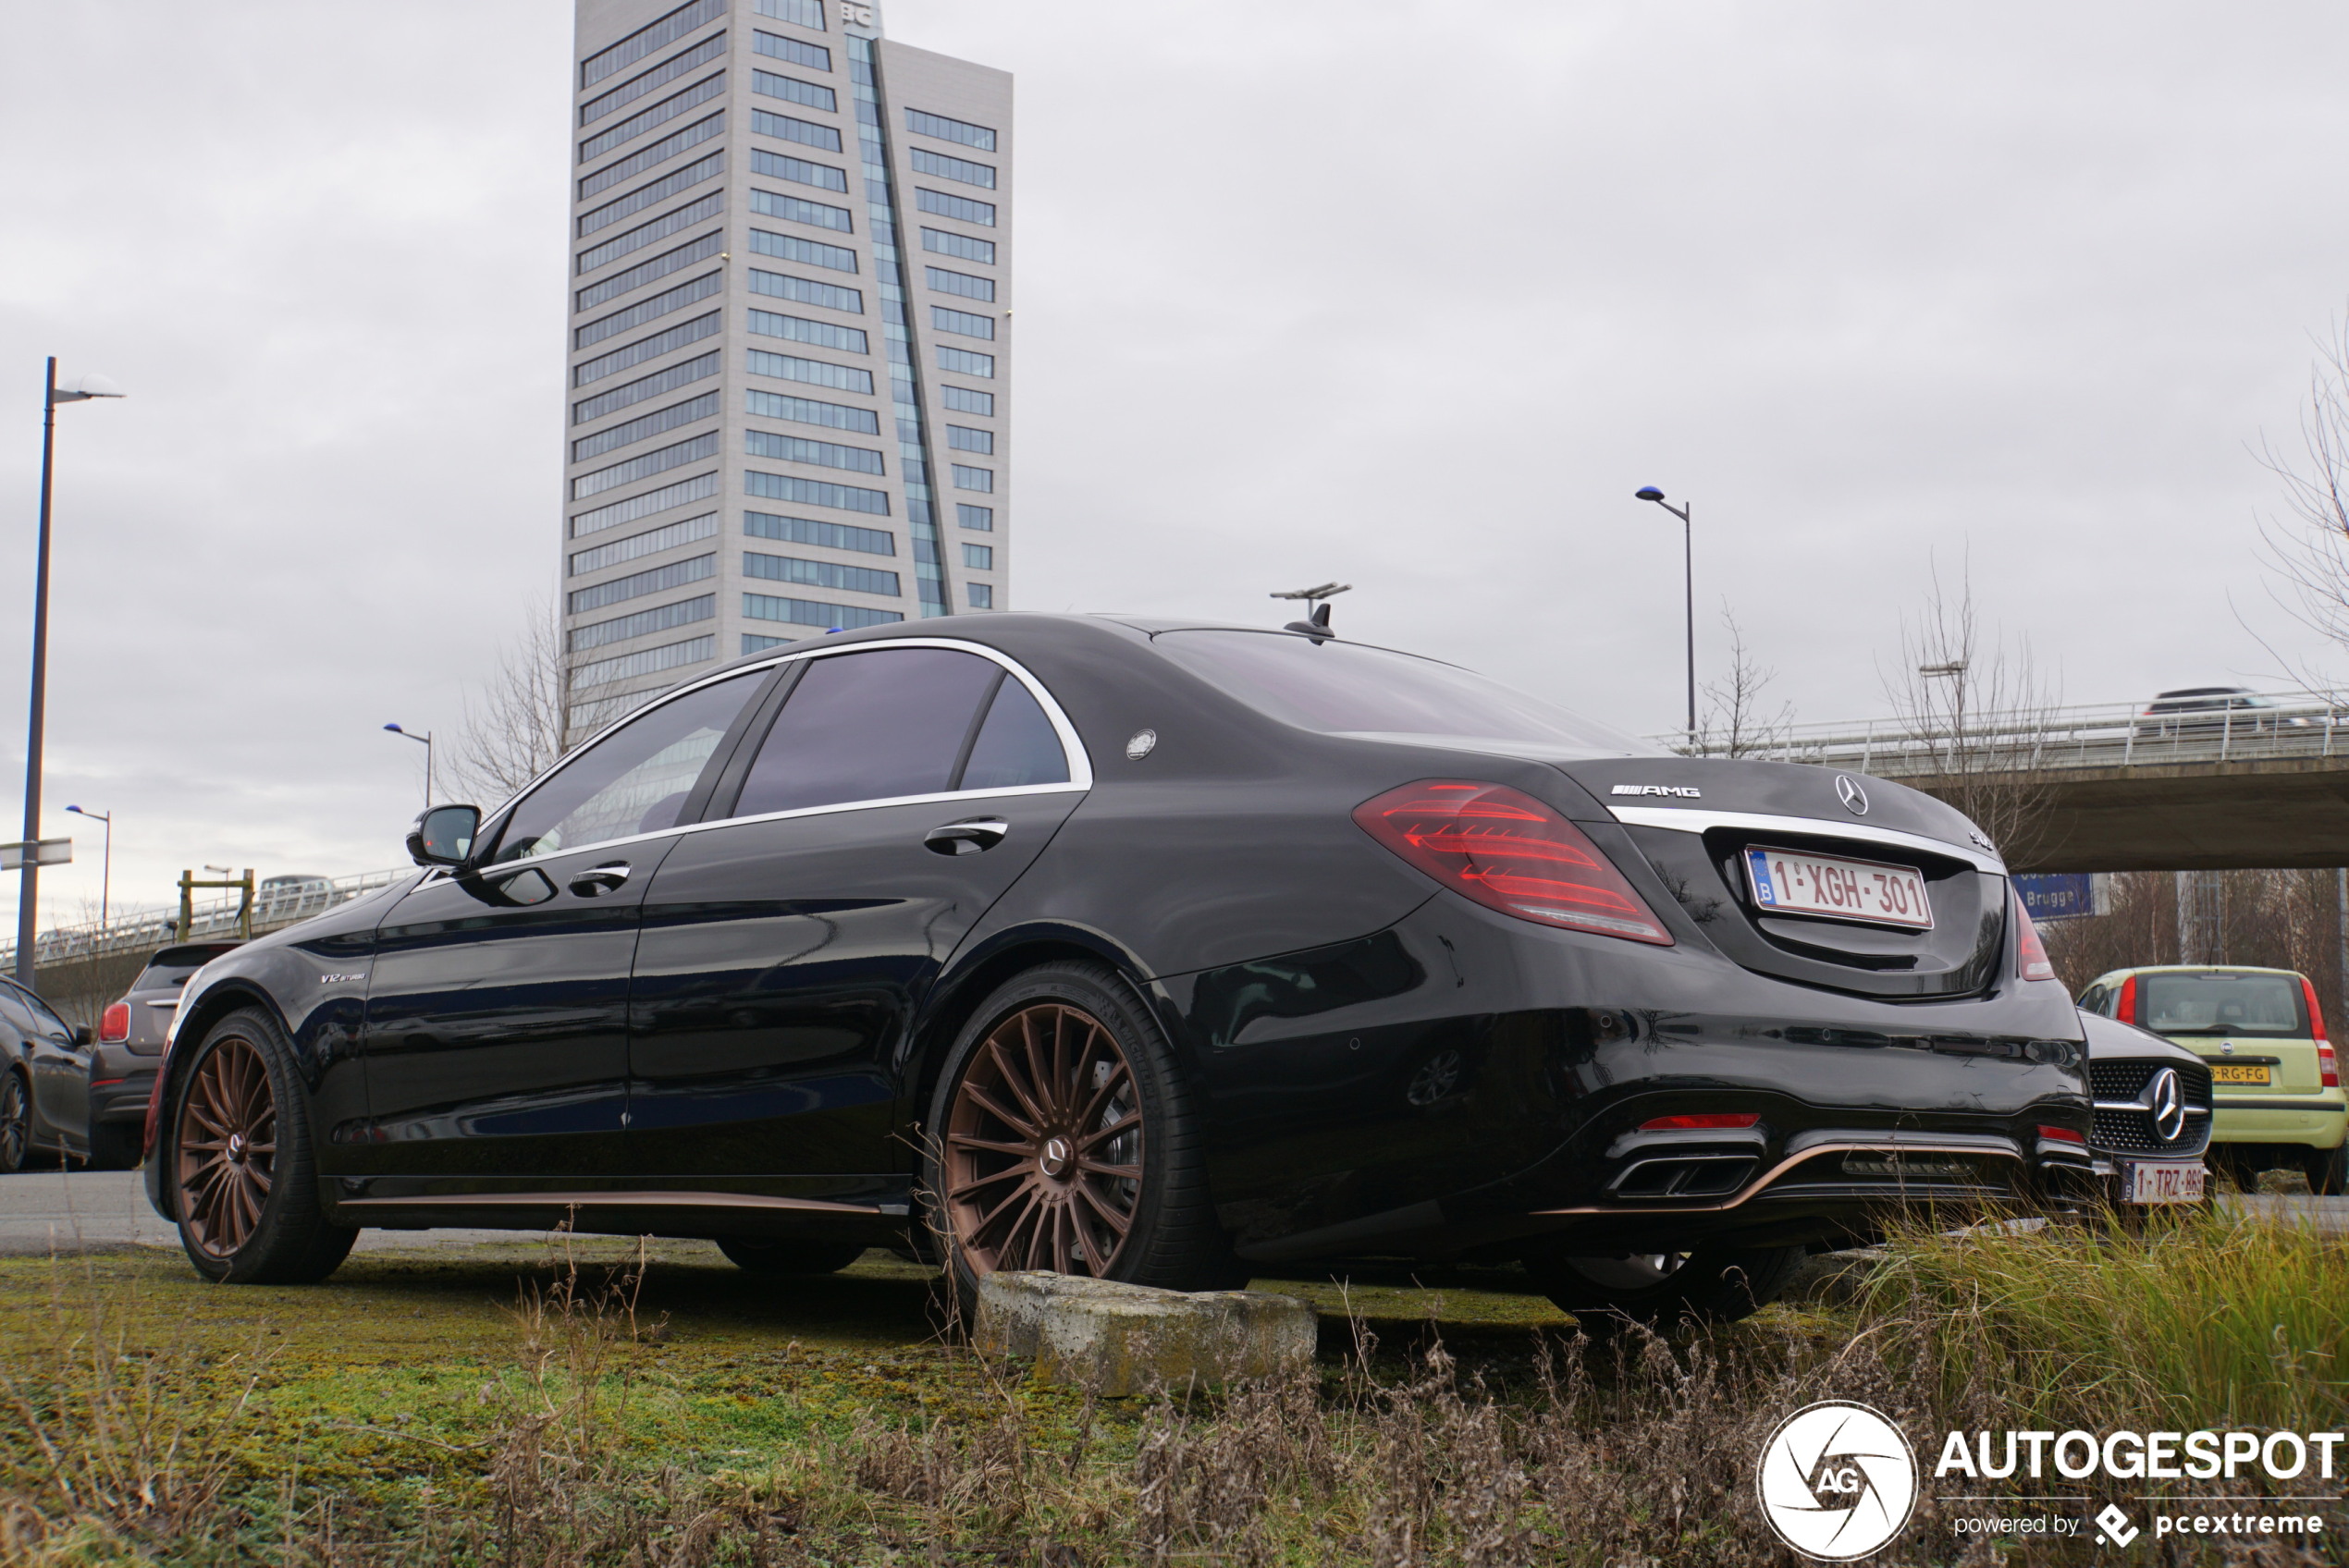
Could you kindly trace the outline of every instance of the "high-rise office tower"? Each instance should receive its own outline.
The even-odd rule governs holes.
[[[1009,74],[883,39],[876,6],[852,0],[577,0],[563,625],[574,737],[705,664],[835,629],[1008,606],[1012,78]]]

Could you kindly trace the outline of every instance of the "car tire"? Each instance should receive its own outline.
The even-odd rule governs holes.
[[[1050,1269],[1187,1292],[1246,1283],[1210,1204],[1200,1121],[1170,1046],[1140,999],[1115,972],[1101,964],[1062,961],[1030,969],[998,989],[971,1015],[946,1058],[925,1122],[923,1179],[927,1215],[958,1305],[974,1303],[978,1278],[999,1269]]]
[[[293,1069],[291,1048],[272,1017],[257,1008],[233,1012],[212,1026],[176,1084],[163,1157],[184,1250],[200,1274],[223,1283],[314,1283],[330,1274],[350,1252],[358,1231],[327,1219],[320,1202],[307,1108]]]
[[[12,1069],[0,1069],[0,1174],[15,1174],[28,1169],[32,1157],[32,1116],[31,1097],[23,1076]]]
[[[2311,1194],[2320,1196],[2338,1196],[2349,1190],[2349,1143],[2330,1150],[2311,1150],[2305,1158],[2304,1168]]]
[[[141,1165],[142,1157],[143,1128],[137,1123],[106,1122],[93,1124],[89,1131],[86,1168],[95,1170],[128,1170]]]
[[[1710,1243],[1690,1253],[1612,1256],[1580,1256],[1558,1252],[1528,1259],[1527,1266],[1538,1287],[1560,1308],[1574,1315],[1585,1332],[1605,1333],[1633,1325],[1667,1328],[1686,1318],[1716,1323],[1743,1318],[1776,1298],[1807,1255],[1806,1246],[1746,1248]]]
[[[716,1243],[726,1257],[749,1274],[760,1277],[809,1276],[833,1273],[855,1262],[867,1249],[862,1243],[796,1240],[742,1238],[720,1238]]]

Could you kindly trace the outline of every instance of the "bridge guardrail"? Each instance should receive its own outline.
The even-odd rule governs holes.
[[[177,911],[160,908],[135,913],[105,922],[55,927],[35,937],[35,962],[43,966],[166,946],[176,938]],[[264,888],[257,892],[253,908],[253,932],[256,936],[302,921],[415,874],[411,865],[340,877],[311,879],[291,887]],[[235,935],[240,926],[240,899],[232,897],[195,905],[189,941]],[[0,943],[0,969],[12,965],[17,943],[12,939]]]
[[[1957,771],[2012,771],[2169,765],[2279,758],[2349,758],[2349,704],[2322,692],[2258,693],[2265,705],[2152,714],[2145,704],[2102,704],[1967,716],[1962,723],[1937,729],[1899,717],[1781,726],[1733,749],[1727,738],[1701,733],[1693,747],[1683,734],[1654,738],[1681,754],[1744,757],[1839,767],[1889,778],[1940,775]]]

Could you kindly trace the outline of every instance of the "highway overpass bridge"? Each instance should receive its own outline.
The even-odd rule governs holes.
[[[1890,719],[1783,727],[1740,754],[1874,774],[1950,799],[1969,782],[2011,783],[2044,801],[2048,826],[2010,862],[2017,873],[2349,866],[2349,704],[2316,692],[2259,693],[2250,704],[2196,712],[2148,713],[2140,705],[2099,705],[1979,717],[1937,730]],[[1715,736],[1693,748],[1700,754],[1728,754],[1728,744]]]

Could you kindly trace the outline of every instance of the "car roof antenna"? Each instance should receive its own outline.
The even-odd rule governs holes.
[[[1352,585],[1333,581],[1317,586],[1297,590],[1273,593],[1269,596],[1278,599],[1303,600],[1312,605],[1309,619],[1289,622],[1285,625],[1284,631],[1303,633],[1318,643],[1335,637],[1331,623],[1331,607],[1326,600],[1349,590]]]

